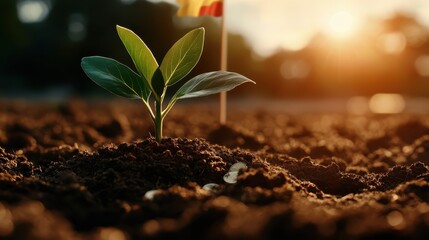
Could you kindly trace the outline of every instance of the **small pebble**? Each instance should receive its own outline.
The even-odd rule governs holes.
[[[224,175],[223,179],[226,183],[235,184],[237,182],[238,172],[239,171],[232,171],[234,172],[229,172]]]
[[[247,165],[245,163],[241,162],[238,162],[234,164],[230,167],[229,172],[232,172],[237,171],[237,172],[241,169],[247,170],[245,169],[247,169]]]
[[[144,198],[149,200],[153,200],[156,195],[162,193],[162,190],[157,189],[155,190],[151,190],[146,192],[144,196]]]
[[[247,165],[245,163],[241,162],[237,162],[230,167],[229,172],[225,174],[223,178],[225,182],[232,184],[234,184],[237,182],[238,172],[242,169],[246,170],[247,169]]]
[[[207,191],[215,193],[219,191],[219,185],[215,183],[210,183],[206,184],[201,188]]]

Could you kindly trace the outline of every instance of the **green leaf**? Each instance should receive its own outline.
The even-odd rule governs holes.
[[[161,64],[160,68],[164,77],[166,84],[170,86],[181,80],[184,77],[193,69],[198,62],[202,53],[204,40],[204,35],[205,31],[204,28],[200,28],[192,30],[183,37],[176,42],[170,49],[165,56]]]
[[[154,74],[152,78],[151,82],[154,92],[158,98],[162,95],[164,91],[165,85],[164,79],[161,72],[159,68],[158,67]]]
[[[198,97],[205,96],[217,93],[224,91],[229,91],[237,86],[247,82],[255,83],[255,82],[237,73],[232,72],[220,71],[210,72],[201,74],[193,78],[184,84],[176,93],[173,97],[173,99],[181,99]]]
[[[158,63],[150,50],[142,40],[132,31],[126,28],[117,25],[116,27],[119,36],[132,59],[136,67],[138,72],[148,83],[150,86],[150,81],[155,71],[158,67]]]
[[[151,92],[146,82],[142,81],[139,75],[137,74],[125,65],[113,59],[98,56],[82,57],[81,66],[88,77],[100,86],[117,95],[129,98],[141,98],[147,101]]]

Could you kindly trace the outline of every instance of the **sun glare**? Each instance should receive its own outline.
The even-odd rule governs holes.
[[[23,23],[36,23],[41,22],[48,16],[50,9],[49,3],[48,1],[36,0],[23,0],[17,2],[17,11],[19,20]]]
[[[406,106],[404,98],[402,95],[398,94],[379,93],[372,96],[369,102],[369,106],[370,110],[374,113],[381,114],[391,114],[400,113],[404,110]]]
[[[357,22],[355,17],[350,13],[346,11],[340,11],[338,12],[334,12],[329,19],[327,26],[327,33],[332,36],[340,38],[347,37],[351,35],[356,31],[357,27]]]

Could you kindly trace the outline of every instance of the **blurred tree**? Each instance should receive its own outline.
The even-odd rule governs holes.
[[[220,19],[205,17],[192,20],[195,24],[186,24],[190,19],[184,20],[175,16],[176,7],[166,3],[153,3],[141,0],[128,3],[118,0],[95,0],[87,1],[65,0],[30,0],[34,1],[47,1],[51,7],[47,18],[37,23],[20,23],[17,12],[18,0],[0,1],[0,93],[10,93],[27,88],[35,92],[57,86],[72,90],[72,94],[83,95],[94,92],[104,94],[84,74],[80,67],[80,60],[83,56],[94,55],[101,55],[114,58],[131,66],[132,62],[117,36],[115,24],[122,25],[135,31],[153,51],[156,58],[161,59],[174,42],[193,27],[202,26],[206,27],[206,39],[204,51],[201,60],[190,76],[203,72],[219,69],[220,53]],[[426,86],[428,76],[419,76],[415,69],[415,59],[422,55],[429,55],[428,29],[421,25],[412,17],[399,14],[387,20],[370,19],[355,37],[341,41],[322,34],[315,36],[312,42],[303,50],[292,52],[281,50],[266,58],[261,58],[255,54],[242,36],[230,34],[228,70],[239,72],[253,79],[258,83],[257,88],[246,85],[231,94],[254,92],[271,97],[310,97],[333,96],[368,95],[377,92],[398,92],[410,94],[429,95],[429,90]],[[405,40],[405,45],[401,45],[401,40]]]
[[[426,29],[411,17],[398,14],[391,18],[384,21],[376,19],[370,19],[358,33],[353,38],[344,40],[333,39],[328,36],[320,34],[314,38],[310,45],[304,50],[312,67],[311,81],[321,94],[339,96],[362,95],[369,95],[380,92],[394,92],[406,94],[413,94],[412,90],[419,77],[416,72],[414,64],[417,57],[424,52],[423,47],[428,44],[427,39],[418,45],[413,45],[407,34],[407,28],[420,29],[423,35],[428,33]]]
[[[157,59],[161,59],[168,49],[188,29],[176,29],[172,22],[172,16],[175,10],[174,6],[165,3],[157,4],[144,1],[137,1],[132,4],[125,4],[118,0],[114,1],[97,0],[87,1],[62,0],[53,2],[48,16],[44,21],[36,23],[23,23],[19,21],[17,14],[17,1],[0,1],[0,23],[2,28],[0,42],[1,47],[0,56],[0,85],[3,92],[12,89],[17,90],[24,87],[38,90],[55,85],[71,86],[77,93],[81,93],[88,89],[92,89],[93,85],[84,75],[80,67],[80,60],[83,56],[92,55],[103,55],[116,58],[130,65],[132,62],[117,36],[115,24],[123,25],[132,29],[143,38],[153,51]],[[77,34],[81,34],[76,38],[71,34]]]

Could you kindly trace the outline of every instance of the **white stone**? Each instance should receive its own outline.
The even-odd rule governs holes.
[[[219,188],[219,185],[215,183],[207,183],[209,184],[205,184],[202,188],[203,189],[210,192],[217,192]]]
[[[144,198],[148,199],[149,200],[153,200],[156,195],[162,193],[162,190],[157,189],[155,190],[150,190],[145,193]]]
[[[247,169],[247,165],[245,163],[241,162],[238,162],[234,164],[230,167],[229,172],[234,172],[234,171],[238,172],[241,168],[242,169],[246,170]]]
[[[239,171],[231,171],[233,172],[229,172],[224,175],[223,180],[227,183],[231,184],[235,184],[237,182],[238,172]]]

